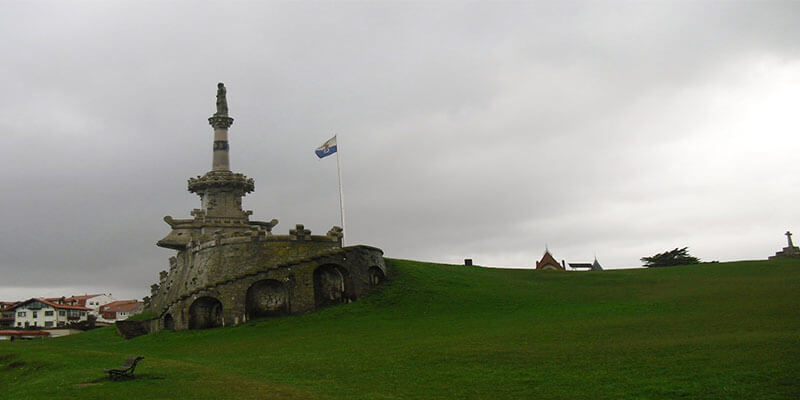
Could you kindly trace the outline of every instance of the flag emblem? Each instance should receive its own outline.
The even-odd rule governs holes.
[[[337,152],[337,145],[336,136],[335,136],[323,143],[320,147],[315,150],[315,153],[320,159],[328,156],[333,154]]]

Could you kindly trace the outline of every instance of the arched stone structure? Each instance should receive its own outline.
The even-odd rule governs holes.
[[[222,303],[215,298],[206,296],[197,299],[192,303],[189,309],[189,329],[205,329],[223,326],[222,308]]]
[[[171,314],[168,313],[164,315],[163,320],[163,328],[166,330],[174,330],[175,328],[175,322]]]
[[[315,269],[313,274],[315,303],[316,307],[320,307],[344,302],[347,298],[346,293],[345,276],[342,267],[335,264],[324,264]]]
[[[285,234],[272,233],[279,220],[263,221],[250,220],[251,211],[242,209],[242,197],[256,189],[254,180],[231,170],[228,161],[228,131],[234,119],[228,115],[224,90],[219,92],[217,112],[208,119],[214,131],[212,169],[205,174],[189,179],[187,190],[200,196],[200,207],[191,211],[191,218],[180,219],[167,216],[163,220],[172,230],[156,245],[177,251],[169,260],[169,269],[159,273],[158,283],[152,285],[144,310],[157,316],[146,323],[153,329],[197,329],[241,324],[252,317],[280,313],[296,315],[314,311],[320,306],[353,301],[363,297],[388,273],[381,249],[363,245],[343,247],[343,228],[334,226],[324,235],[314,235],[303,224],[297,224]]]
[[[272,316],[283,315],[289,313],[289,302],[287,290],[284,284],[274,279],[264,279],[254,283],[248,288],[246,296],[246,314],[248,319]]]
[[[325,306],[349,302],[362,298],[387,276],[386,266],[379,249],[361,245],[342,248],[319,255],[291,261],[280,265],[271,264],[266,254],[257,253],[262,242],[255,241],[245,244],[223,244],[201,249],[194,256],[194,264],[183,264],[193,259],[182,254],[175,259],[175,268],[171,268],[173,282],[170,289],[161,288],[151,300],[150,309],[158,314],[160,318],[153,320],[152,330],[169,329],[165,322],[167,314],[171,315],[175,330],[199,329],[240,324],[250,319],[277,315],[296,315],[310,312]],[[204,270],[214,270],[214,283],[206,284],[200,283],[196,286],[205,285],[191,291],[185,289],[193,286],[193,276],[188,273],[199,270],[190,266],[199,264],[198,260],[203,252],[207,252],[202,265]],[[248,257],[237,258],[228,255],[246,251]],[[250,262],[242,263],[252,256]]]
[[[385,279],[385,274],[378,266],[373,266],[368,269],[368,274],[369,282],[371,287],[377,286],[382,283]]]

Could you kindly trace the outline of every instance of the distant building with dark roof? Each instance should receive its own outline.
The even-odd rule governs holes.
[[[593,263],[569,263],[570,268],[575,269],[580,269],[598,271],[602,271],[603,269],[602,267],[596,258],[595,258]]]

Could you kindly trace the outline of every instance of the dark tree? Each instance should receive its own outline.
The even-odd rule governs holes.
[[[653,256],[640,258],[645,267],[662,267],[682,265],[697,264],[701,261],[699,259],[688,254],[688,246],[680,249],[677,248],[673,250],[662,253],[659,253]]]
[[[89,314],[86,321],[72,322],[67,325],[67,327],[72,329],[87,330],[95,329],[96,327],[95,323],[97,318],[93,315]]]

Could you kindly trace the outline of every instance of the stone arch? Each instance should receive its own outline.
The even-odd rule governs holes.
[[[370,286],[376,286],[382,283],[386,279],[384,273],[378,266],[373,266],[368,269],[368,275]]]
[[[189,308],[189,329],[205,329],[223,326],[222,307],[222,303],[216,298],[207,296],[196,299]]]
[[[174,330],[175,328],[175,323],[173,318],[171,314],[167,313],[163,318],[163,326],[165,330]]]
[[[253,283],[247,291],[246,298],[246,314],[248,319],[261,317],[283,315],[289,313],[289,303],[287,290],[284,284],[274,279],[265,279]]]
[[[349,279],[349,275],[346,269],[339,265],[335,264],[324,264],[315,269],[313,275],[314,285],[315,305],[319,307],[346,302],[349,298],[347,289],[348,289],[347,283]]]

